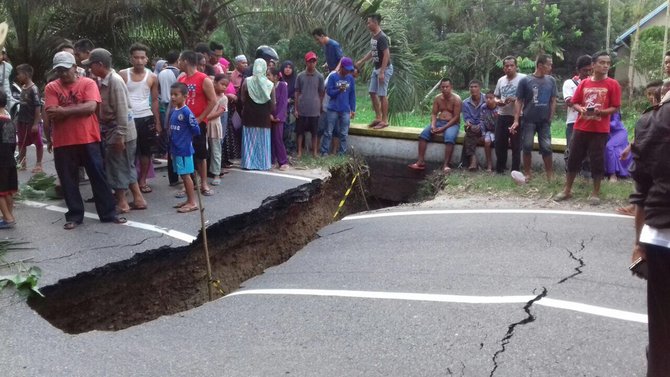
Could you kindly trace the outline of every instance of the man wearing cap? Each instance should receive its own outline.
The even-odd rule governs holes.
[[[368,60],[373,60],[374,68],[370,79],[369,92],[376,118],[369,126],[375,129],[381,129],[388,126],[388,101],[387,92],[390,79],[393,74],[393,67],[391,63],[390,46],[390,42],[388,38],[381,28],[380,24],[382,17],[378,14],[370,14],[367,19],[367,26],[372,35],[371,42],[371,51],[355,64],[359,67]]]
[[[79,188],[78,167],[83,165],[90,180],[99,219],[103,222],[125,223],[127,219],[117,217],[114,198],[111,189],[106,180],[100,146],[101,138],[96,111],[101,99],[97,84],[91,79],[77,76],[75,57],[67,52],[58,52],[53,59],[53,66],[58,78],[48,84],[45,89],[45,111],[51,123],[54,161],[68,210],[65,215],[66,221],[64,229],[73,229],[83,222],[84,214],[84,205]]]
[[[129,114],[130,108],[129,95],[124,79],[111,68],[112,56],[110,52],[101,48],[97,48],[91,51],[88,59],[84,60],[82,64],[88,67],[93,75],[98,77],[101,99],[99,114],[100,128],[106,145],[104,158],[105,162],[107,181],[115,192],[117,209],[120,213],[125,213],[132,209],[146,209],[147,205],[139,186],[135,164],[135,157],[137,146],[137,133],[134,120]],[[126,198],[126,189],[131,191],[134,201],[129,204]]]
[[[296,127],[297,141],[297,156],[299,159],[302,155],[303,140],[306,132],[310,132],[313,156],[316,157],[318,144],[317,137],[319,118],[322,109],[321,105],[325,94],[325,85],[323,75],[316,70],[317,56],[314,52],[310,51],[305,56],[306,66],[306,70],[297,75],[295,87],[295,106],[294,111],[297,121]]]
[[[327,155],[330,149],[332,134],[337,124],[337,133],[340,141],[338,150],[338,154],[342,154],[346,153],[347,147],[347,139],[350,121],[355,115],[356,106],[355,81],[351,74],[354,70],[354,66],[350,57],[343,57],[340,62],[339,69],[330,75],[326,86],[326,90],[327,94],[330,98],[327,108],[327,126],[321,141],[321,155]]]

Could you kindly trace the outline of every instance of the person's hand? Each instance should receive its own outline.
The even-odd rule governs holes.
[[[517,128],[518,130],[519,125],[518,121],[515,121],[509,129],[510,134],[515,135],[517,132]]]
[[[636,244],[633,248],[632,259],[631,257],[631,262],[635,262],[638,258],[642,258],[642,260],[646,260],[646,251],[645,247],[641,244]]]
[[[162,128],[161,123],[159,118],[156,118],[155,121],[155,130],[156,136],[159,136],[162,131]]]
[[[516,101],[516,97],[514,96],[510,97],[507,97],[504,102],[506,103],[504,104],[508,104]]]
[[[629,144],[622,152],[620,158],[621,161],[628,159],[630,155],[631,151],[631,145]]]
[[[53,145],[51,141],[48,141],[47,144],[47,152],[51,154],[53,151]]]
[[[430,131],[433,135],[434,134],[437,132],[437,127],[435,125],[431,125]]]
[[[55,106],[57,107],[49,107],[46,111],[47,117],[48,115],[49,120],[56,121],[61,120],[65,118],[65,111],[66,111],[63,107],[59,106]]]
[[[378,81],[379,83],[383,83],[385,78],[384,71],[382,70],[381,69],[378,75]]]
[[[33,133],[37,133],[39,130],[39,126],[38,124],[34,124],[31,128],[31,132]]]
[[[270,117],[271,122],[276,123],[280,121],[275,117],[275,116],[271,114]]]
[[[299,114],[298,109],[295,109],[294,111],[294,115],[296,119],[299,118]]]
[[[350,114],[350,119],[354,119],[355,118],[355,114],[357,114],[353,111],[351,111]]]
[[[121,141],[117,142],[108,144],[107,148],[108,148],[113,151],[113,152],[118,153],[122,152],[125,148],[125,143]]]

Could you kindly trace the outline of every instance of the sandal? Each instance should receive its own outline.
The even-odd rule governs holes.
[[[221,181],[221,179],[217,177],[212,180],[211,184],[217,186],[215,185],[220,185]]]
[[[187,202],[184,202],[177,204],[172,207],[177,209],[182,207],[186,205],[187,204],[189,203]]]
[[[115,224],[124,224],[128,222],[128,220],[124,217],[116,217],[111,221]]]
[[[151,187],[147,184],[140,186],[140,191],[143,193],[151,193],[153,191]]]
[[[415,162],[415,163],[408,165],[408,166],[410,169],[422,171],[425,170],[425,164],[420,164]]]
[[[116,207],[116,210],[117,214],[124,214],[129,213],[131,208],[123,209],[119,207]]]
[[[187,206],[185,205],[177,209],[177,212],[180,213],[187,213],[191,212],[196,211],[199,209],[197,205],[195,206]]]
[[[181,191],[177,192],[174,196],[176,198],[185,198],[186,196],[186,195],[185,191]]]
[[[129,203],[130,210],[146,210],[148,207],[146,203],[143,205],[137,205],[133,202]]]
[[[572,198],[572,194],[567,194],[564,192],[560,192],[560,193],[556,195],[553,199],[553,200],[558,202],[567,200],[571,198]]]
[[[380,121],[380,122],[371,128],[378,130],[388,127],[388,124]]]
[[[376,120],[374,120],[369,124],[368,125],[369,129],[370,128],[377,126],[381,121],[381,120],[374,119]]]
[[[1,220],[0,221],[0,229],[10,229],[15,227],[16,222],[14,221],[9,222],[4,219],[3,219]]]
[[[43,171],[41,165],[36,165],[31,171],[32,174],[42,173]]]
[[[205,196],[211,196],[213,195],[213,191],[210,189],[202,189],[201,192],[202,195]]]
[[[76,227],[80,224],[76,222],[72,222],[68,221],[63,225],[63,229],[67,230],[71,230],[76,228]]]

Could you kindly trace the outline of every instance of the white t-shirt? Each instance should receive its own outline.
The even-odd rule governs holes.
[[[647,225],[644,225],[641,231],[639,240],[640,242],[654,245],[670,249],[670,229],[658,229],[651,227]]]
[[[579,83],[579,80],[573,79],[569,79],[564,82],[562,91],[564,100],[570,99],[574,94]],[[571,107],[567,106],[567,113],[566,124],[575,123],[578,117],[578,112]]]
[[[507,97],[516,97],[517,89],[519,83],[526,75],[521,73],[517,73],[517,75],[511,80],[508,79],[506,75],[501,77],[498,81],[495,88],[494,95],[504,101]],[[498,107],[499,115],[512,116],[514,115],[514,104],[513,102],[504,106]]]

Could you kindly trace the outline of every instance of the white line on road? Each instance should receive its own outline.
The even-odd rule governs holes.
[[[308,182],[312,182],[315,178],[311,178],[302,176],[287,174],[264,171],[247,170],[236,168],[232,168],[229,170],[240,172],[254,174],[273,176],[278,177],[294,179],[303,181]]]
[[[237,291],[227,295],[227,297],[239,295],[290,295],[358,298],[383,299],[456,303],[479,304],[515,304],[526,303],[536,296],[473,296],[434,294],[390,292],[364,291],[336,290],[298,289],[254,289]],[[552,299],[544,297],[533,304],[537,305],[574,311],[604,317],[639,323],[647,323],[647,315],[568,301]]]
[[[458,210],[448,210],[428,210],[406,211],[400,211],[386,212],[347,216],[341,220],[345,221],[358,220],[376,218],[409,216],[439,215],[454,214],[534,214],[557,215],[606,217],[633,220],[630,216],[606,213],[573,211],[553,210],[525,209],[480,209]]]
[[[193,242],[197,237],[179,231],[158,226],[129,220],[126,224],[120,224],[123,225],[135,228],[159,233],[164,234],[170,237],[189,243]],[[42,208],[47,210],[62,213],[67,213],[67,208],[51,205],[44,203],[26,200],[20,202],[26,205],[35,208]],[[85,212],[83,217],[94,219],[99,219],[96,213]]]

